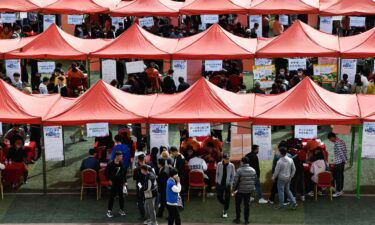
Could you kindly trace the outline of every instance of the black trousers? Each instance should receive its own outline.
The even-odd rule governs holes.
[[[222,134],[222,130],[213,130],[214,136],[218,138],[221,142],[223,141]]]
[[[300,172],[295,174],[291,181],[291,187],[290,185],[291,192],[292,192],[295,197],[297,193],[297,192],[302,196],[306,195],[305,194],[305,185],[304,176],[304,172]]]
[[[239,220],[240,220],[241,216],[241,208],[242,200],[244,203],[244,216],[245,222],[249,222],[250,210],[250,200],[251,194],[249,193],[237,193],[235,197],[236,213],[236,219]]]
[[[344,182],[344,176],[345,162],[338,164],[335,165],[334,172],[335,185],[336,189],[337,192],[341,192],[343,190]]]
[[[140,192],[138,186],[137,189],[137,204],[140,214],[140,215],[143,219],[145,216],[144,201],[144,197],[142,193]]]
[[[231,188],[230,186],[226,186],[226,187],[221,185],[217,185],[217,197],[219,202],[224,206],[224,210],[227,211],[229,209],[230,201]]]
[[[119,201],[120,209],[123,210],[124,210],[124,205],[123,188],[123,184],[119,183],[118,184],[114,183],[113,183],[111,187],[110,194],[110,196],[108,204],[108,210],[112,211],[114,203],[114,200],[117,195],[119,197]]]
[[[168,225],[173,225],[173,224],[177,225],[181,225],[181,221],[179,211],[178,206],[167,205],[168,213],[169,214],[168,217]]]
[[[164,210],[166,206],[166,194],[164,189],[164,193],[163,190],[159,190],[159,204],[157,216],[162,217],[163,215]]]

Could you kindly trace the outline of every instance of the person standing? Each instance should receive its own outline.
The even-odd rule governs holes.
[[[157,161],[157,163],[159,170],[157,179],[158,185],[159,200],[157,217],[163,217],[163,213],[166,206],[166,187],[169,176],[167,169],[169,172],[169,170],[166,166],[165,160],[161,158],[160,157]]]
[[[241,160],[241,167],[237,171],[234,179],[233,194],[235,195],[236,211],[236,218],[233,222],[239,225],[241,214],[241,206],[243,200],[244,202],[244,214],[245,224],[249,224],[250,208],[250,202],[251,194],[255,189],[255,183],[257,178],[256,173],[254,169],[250,167],[248,159],[244,156]]]
[[[114,160],[115,156],[115,155],[117,152],[121,152],[122,154],[122,163],[124,167],[126,176],[129,165],[130,167],[131,161],[131,156],[130,151],[127,145],[123,144],[122,143],[122,136],[118,134],[118,135],[115,136],[115,144],[113,148],[112,149],[112,154],[111,159]]]
[[[277,36],[284,32],[284,28],[283,24],[281,24],[279,17],[279,15],[276,15],[275,18],[272,28],[273,28],[273,32],[274,36]]]
[[[115,197],[118,196],[119,200],[120,209],[119,213],[122,217],[126,215],[124,211],[124,203],[123,188],[125,184],[125,170],[122,163],[122,153],[120,152],[116,152],[115,155],[115,159],[108,164],[105,170],[105,175],[107,180],[109,180],[111,185],[110,196],[109,200],[108,205],[107,217],[111,218],[113,217],[113,213],[112,211]]]
[[[222,162],[219,162],[217,166],[216,173],[217,196],[218,200],[224,207],[222,218],[227,218],[228,216],[227,212],[229,208],[230,202],[230,194],[234,179],[235,173],[235,166],[230,162],[230,158],[228,154],[224,152]]]
[[[177,225],[181,225],[181,221],[179,211],[179,201],[180,197],[179,194],[181,190],[181,185],[177,170],[173,168],[173,169],[170,170],[170,177],[167,182],[166,193],[167,204],[168,214],[168,225],[173,225],[173,224]]]
[[[49,78],[48,77],[44,77],[42,80],[42,83],[40,83],[39,88],[39,93],[42,94],[48,94],[48,91],[47,86],[49,82]]]
[[[189,88],[191,86],[186,82],[185,81],[183,77],[179,77],[178,79],[179,83],[178,87],[177,92],[182,92]]]
[[[256,171],[257,177],[255,184],[255,187],[259,204],[266,204],[268,201],[263,198],[262,195],[260,180],[260,171],[258,155],[259,151],[259,146],[257,145],[252,145],[252,151],[245,156],[247,159],[248,157],[250,167],[251,167]]]
[[[224,124],[222,123],[211,123],[211,125],[213,132],[213,136],[217,138],[222,142],[223,141],[222,134],[224,128]]]
[[[144,205],[146,216],[146,220],[143,224],[150,225],[157,225],[156,218],[155,205],[155,201],[157,194],[157,183],[155,174],[152,172],[150,172],[148,166],[144,165],[141,168],[141,172],[145,178],[143,183],[144,184],[140,185],[140,189],[143,193],[145,198]]]
[[[338,197],[344,194],[343,190],[344,182],[344,174],[345,164],[348,159],[347,154],[347,148],[345,142],[341,139],[337,137],[335,133],[331,132],[328,135],[328,139],[332,142],[334,143],[334,176],[336,191],[333,195],[333,197]]]
[[[282,146],[279,150],[281,157],[277,162],[275,169],[275,171],[273,174],[272,179],[274,182],[277,178],[277,184],[279,200],[279,206],[276,208],[280,209],[284,208],[284,193],[286,193],[288,197],[292,204],[294,210],[297,206],[296,200],[290,190],[290,182],[296,171],[296,169],[293,160],[288,156],[287,155],[287,148]]]

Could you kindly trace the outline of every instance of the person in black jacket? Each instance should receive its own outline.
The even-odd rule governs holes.
[[[175,83],[173,79],[173,74],[174,72],[171,68],[168,72],[167,76],[163,79],[162,88],[163,93],[170,94],[172,94],[176,92],[176,87]]]
[[[185,172],[185,158],[178,150],[175,146],[171,146],[170,151],[172,156],[173,162],[172,166],[178,171],[178,174],[181,180],[181,183],[184,184],[188,183],[186,179]],[[184,204],[184,199],[185,201],[184,194],[185,187],[186,186],[182,185],[182,189],[180,193],[182,200],[183,206]]]
[[[68,90],[64,82],[65,82],[65,78],[63,76],[59,76],[57,79],[57,84],[54,89],[54,93],[58,93],[63,97],[68,97]]]
[[[115,159],[108,164],[105,170],[105,173],[106,179],[110,181],[111,185],[110,196],[108,206],[107,216],[110,218],[114,216],[113,215],[112,211],[115,197],[117,196],[119,197],[119,201],[120,209],[119,213],[122,217],[126,215],[124,211],[124,203],[123,188],[125,184],[126,176],[124,167],[121,160],[122,160],[122,153],[120,152],[116,152],[115,155]]]
[[[296,168],[296,172],[291,181],[290,187],[291,191],[296,198],[297,191],[299,192],[301,200],[305,202],[305,187],[304,174],[304,170],[303,161],[300,160],[298,153],[298,151],[304,151],[300,149],[303,147],[301,145],[297,145],[296,148],[289,148],[288,151],[292,158]]]
[[[177,91],[178,92],[182,92],[189,88],[191,86],[186,82],[185,81],[183,77],[180,77],[178,78],[179,84]]]
[[[158,161],[158,165],[159,171],[157,179],[158,184],[159,200],[159,205],[158,210],[157,217],[163,217],[163,213],[166,206],[166,187],[167,181],[169,177],[169,172],[168,174],[166,167],[165,169],[166,163],[165,165],[165,160],[161,158],[159,158]]]
[[[141,172],[144,177],[143,183],[138,185],[145,198],[144,205],[146,217],[147,218],[144,222],[144,224],[153,225],[157,225],[156,219],[155,206],[155,199],[157,195],[157,187],[158,187],[156,179],[156,175],[151,171],[150,171],[148,166],[147,165],[143,165],[142,167],[141,165]]]
[[[245,156],[249,161],[249,165],[256,171],[257,177],[255,185],[257,195],[258,201],[259,199],[259,204],[265,204],[268,202],[262,196],[261,186],[260,181],[260,173],[259,160],[257,155],[259,152],[259,146],[257,145],[252,145],[252,151]]]

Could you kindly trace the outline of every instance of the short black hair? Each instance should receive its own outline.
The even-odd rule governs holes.
[[[96,152],[97,151],[93,148],[90,148],[89,151],[89,155],[94,155]]]
[[[283,140],[283,141],[280,142],[278,146],[278,148],[280,148],[285,147],[286,149],[287,145],[287,142]]]
[[[170,147],[170,152],[177,152],[178,150],[175,146],[171,146],[173,147]]]
[[[44,83],[50,80],[49,79],[48,77],[43,77],[43,78],[42,82]]]
[[[146,155],[142,154],[138,156],[138,161],[144,161],[145,157],[145,156]]]
[[[116,151],[115,156],[122,155],[122,152],[120,151]]]
[[[249,163],[249,159],[247,157],[243,157],[241,160],[242,163],[244,164],[248,164]]]
[[[157,161],[160,166],[164,167],[165,165],[165,160],[163,158],[159,158]]]
[[[174,70],[173,69],[169,69],[168,72],[168,74],[174,74]]]
[[[327,136],[328,139],[332,138],[336,138],[337,137],[335,133],[331,132],[329,132]]]
[[[13,74],[13,77],[20,77],[20,74],[16,72],[16,73]]]
[[[287,152],[287,148],[285,147],[281,147],[280,149],[279,147],[280,154],[283,156],[285,156]]]
[[[122,136],[118,134],[117,135],[116,134],[114,138],[116,142],[122,142],[123,140]]]
[[[258,148],[259,148],[259,145],[252,145],[252,152]]]
[[[184,82],[184,78],[183,77],[179,77],[178,80],[180,83]]]
[[[170,169],[169,173],[170,177],[172,177],[178,174],[178,172],[175,168],[171,168],[173,169]]]

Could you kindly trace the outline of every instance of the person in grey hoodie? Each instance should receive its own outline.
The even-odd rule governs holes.
[[[288,197],[292,204],[292,207],[295,209],[297,206],[296,200],[290,190],[290,183],[296,171],[296,169],[293,160],[288,156],[287,155],[287,148],[283,147],[282,146],[279,150],[281,157],[277,162],[272,178],[275,181],[277,178],[277,184],[279,200],[279,205],[277,208],[282,209],[280,208],[284,208],[284,192],[286,193]]]
[[[223,156],[223,160],[222,161],[218,163],[216,173],[216,183],[217,197],[219,201],[224,207],[222,218],[226,218],[228,217],[227,212],[229,208],[230,202],[230,194],[234,179],[235,173],[235,166],[230,162],[230,158],[228,154],[224,152]]]
[[[240,223],[241,211],[241,206],[243,200],[244,202],[244,214],[245,224],[249,224],[250,205],[250,201],[251,193],[255,191],[255,184],[257,177],[255,169],[249,166],[249,162],[247,157],[243,157],[241,160],[241,167],[237,171],[234,179],[233,194],[235,195],[236,209],[236,219],[232,222],[237,223]]]

